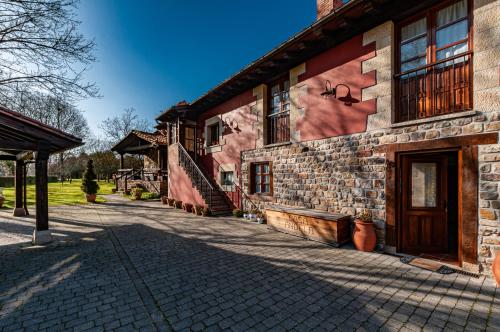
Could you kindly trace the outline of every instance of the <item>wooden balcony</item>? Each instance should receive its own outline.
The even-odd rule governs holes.
[[[467,111],[472,108],[472,52],[467,52],[438,61],[437,62],[404,72],[395,76],[397,92],[395,122],[402,122]]]

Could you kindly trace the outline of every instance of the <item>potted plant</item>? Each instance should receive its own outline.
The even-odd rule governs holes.
[[[183,203],[183,208],[186,212],[191,213],[192,211],[193,205],[189,203]]]
[[[264,224],[265,222],[264,214],[263,213],[259,211],[256,215],[257,215],[257,222],[260,224]]]
[[[353,241],[355,246],[358,250],[367,252],[371,252],[375,249],[376,243],[376,235],[371,213],[368,209],[365,209],[361,212],[360,212],[354,222],[355,225],[353,235]]]
[[[209,216],[210,216],[210,209],[207,207],[203,207],[203,210],[202,208],[201,212],[204,217]]]
[[[498,286],[500,286],[500,250],[497,250],[496,253],[495,258],[492,265],[492,269],[493,275]]]
[[[196,215],[202,215],[202,210],[203,212],[204,207],[200,205],[195,205],[193,210]]]
[[[179,200],[175,200],[175,202],[174,207],[178,209],[181,209],[182,208],[182,204],[183,202]]]
[[[234,217],[236,217],[241,218],[243,215],[243,211],[240,209],[234,209],[232,213]]]
[[[175,205],[175,199],[173,198],[167,198],[168,204],[169,206],[174,207]]]
[[[99,185],[96,181],[96,175],[94,171],[93,160],[88,160],[86,169],[83,175],[81,189],[86,195],[87,202],[91,202],[94,203],[96,199],[96,195],[99,189]]]
[[[143,190],[143,189],[139,187],[135,187],[133,188],[131,193],[132,193],[134,199],[136,200],[140,200],[142,196]]]
[[[168,197],[164,195],[162,197],[161,195],[161,200],[162,204],[166,204],[164,205],[168,204]]]

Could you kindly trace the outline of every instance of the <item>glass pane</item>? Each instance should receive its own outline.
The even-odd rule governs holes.
[[[260,165],[258,164],[256,165],[255,166],[255,172],[256,174],[260,173]]]
[[[458,2],[439,11],[437,15],[437,26],[439,27],[456,20],[465,17],[467,14],[467,0],[463,0]]]
[[[256,184],[260,184],[261,182],[261,176],[260,175],[256,175],[255,178],[255,182]]]
[[[437,197],[437,165],[434,163],[412,163],[412,168],[411,172],[412,180],[411,179],[412,187],[412,207],[436,207]]]
[[[263,173],[269,173],[269,164],[264,164],[263,167]]]
[[[284,91],[289,91],[290,87],[290,83],[288,80],[284,82]]]
[[[410,39],[425,33],[427,29],[426,24],[427,26],[426,19],[425,17],[421,19],[405,26],[401,28],[401,40],[402,42]]]
[[[271,185],[268,184],[264,185],[264,189],[263,192],[268,193],[270,192],[270,186]]]
[[[273,95],[278,94],[280,90],[279,85],[274,85],[271,89],[271,94]]]
[[[437,52],[436,55],[436,59],[439,60],[443,59],[466,52],[468,50],[468,46],[467,42],[463,42],[465,43],[458,44],[454,46],[447,48]],[[468,59],[468,56],[463,56],[465,57],[460,57],[454,60],[449,60],[451,61],[446,62],[446,66],[453,64],[452,63],[452,62],[459,63],[463,62]]]
[[[401,72],[403,72],[417,68],[425,65],[426,63],[426,58],[424,57],[408,62],[404,63],[401,64]]]
[[[269,175],[265,175],[264,178],[264,183],[269,184],[270,182],[270,176]]]
[[[427,41],[426,37],[422,37],[422,38],[417,39],[408,43],[401,45],[401,61],[405,61],[409,59],[414,58],[418,56],[425,56],[426,54]]]
[[[258,183],[256,183],[255,189],[256,193],[260,193],[261,191],[261,185]]]
[[[468,20],[463,20],[439,30],[436,33],[436,48],[440,48],[450,44],[467,38],[468,34]]]

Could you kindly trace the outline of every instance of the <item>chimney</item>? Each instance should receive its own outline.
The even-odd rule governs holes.
[[[333,10],[338,8],[342,6],[344,1],[342,0],[317,0],[317,20],[318,20],[331,13]]]

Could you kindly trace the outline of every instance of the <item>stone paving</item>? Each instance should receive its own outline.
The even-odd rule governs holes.
[[[339,249],[268,230],[265,226],[230,218],[209,218],[197,217],[164,206],[157,202],[131,202],[116,197],[103,204],[51,208],[51,228],[56,239],[53,244],[46,247],[33,247],[28,243],[33,227],[33,218],[12,218],[9,211],[0,211],[0,331],[283,331],[375,331],[500,330],[500,292],[489,278],[474,278],[456,274],[440,275],[403,264],[395,257],[374,253],[363,253],[347,248]]]

